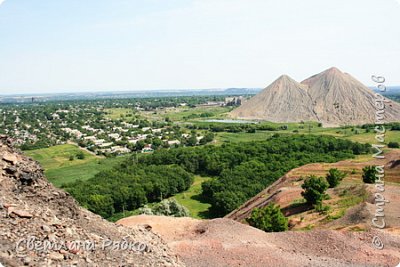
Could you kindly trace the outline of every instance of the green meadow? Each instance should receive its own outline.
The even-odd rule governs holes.
[[[80,149],[77,145],[66,144],[64,145],[59,145],[48,148],[28,151],[25,151],[25,154],[38,161],[44,169],[46,177],[56,186],[59,187],[63,184],[72,182],[76,180],[86,180],[91,178],[101,170],[105,170],[112,167],[116,164],[124,159],[124,157],[108,158],[100,158]],[[82,151],[84,155],[84,159],[79,159],[75,156]],[[70,160],[71,155],[75,159]]]
[[[206,177],[196,176],[194,182],[190,188],[186,191],[177,194],[173,196],[180,204],[184,206],[190,211],[191,217],[201,219],[205,219],[210,217],[208,209],[212,206],[208,203],[201,197],[202,189],[201,184],[206,181],[213,178]]]
[[[121,118],[126,116],[131,115],[133,114],[133,110],[128,108],[111,108],[105,110],[106,114],[105,117],[112,120],[116,120],[121,119]]]

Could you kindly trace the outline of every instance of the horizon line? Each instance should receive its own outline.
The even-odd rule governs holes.
[[[170,89],[139,89],[117,90],[98,90],[88,91],[84,90],[76,91],[49,92],[38,92],[16,93],[0,93],[0,97],[6,96],[10,97],[11,96],[17,96],[50,95],[76,94],[85,94],[89,93],[93,94],[98,93],[135,93],[158,92],[180,92],[197,91],[195,92],[202,91],[223,91],[231,89],[254,90],[259,89],[261,90],[267,87],[222,87],[220,88],[194,88],[174,89],[168,88]],[[400,85],[387,85],[386,88],[399,88],[400,90]],[[376,89],[376,86],[371,85],[367,88],[373,89],[371,90]],[[388,93],[388,91],[385,92]]]

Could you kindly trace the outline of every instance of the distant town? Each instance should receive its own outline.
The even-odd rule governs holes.
[[[232,107],[241,105],[246,97],[240,95],[226,97],[222,96],[181,98],[150,98],[138,100],[120,99],[122,100],[84,101],[74,101],[39,103],[19,104],[0,106],[1,122],[0,132],[15,138],[15,144],[26,150],[42,148],[69,143],[78,145],[94,154],[108,156],[125,154],[134,151],[142,153],[150,153],[159,147],[177,147],[182,145],[191,146],[202,145],[213,141],[214,135],[207,130],[196,129],[189,123],[175,122],[167,115],[197,107],[225,107],[227,111]],[[189,114],[187,119],[198,117],[206,118],[215,115],[206,112],[198,114]]]

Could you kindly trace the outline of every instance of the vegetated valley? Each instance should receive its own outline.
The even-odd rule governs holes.
[[[224,144],[220,146],[207,146],[191,148],[180,148],[168,150],[160,150],[142,157],[138,161],[132,156],[112,169],[100,172],[94,177],[86,181],[78,181],[64,186],[83,206],[107,218],[112,216],[115,212],[136,209],[147,203],[159,201],[188,189],[192,185],[194,174],[214,178],[202,184],[202,200],[208,202],[212,205],[209,211],[213,217],[223,216],[235,209],[288,171],[305,164],[315,162],[334,162],[369,152],[370,145],[357,143],[328,136],[300,135],[296,136],[276,134],[266,141]]]

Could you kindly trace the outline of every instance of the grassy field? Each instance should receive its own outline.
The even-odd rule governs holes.
[[[222,132],[217,134],[216,137],[217,143],[232,142],[240,142],[259,141],[266,140],[274,134],[274,132],[270,131],[258,131],[255,133],[245,133],[247,132],[234,133]]]
[[[106,116],[104,117],[114,120],[116,120],[129,115],[133,114],[133,110],[132,109],[124,108],[109,108],[111,109],[106,109],[105,112],[107,112]]]
[[[195,176],[194,184],[186,191],[178,194],[173,197],[182,205],[186,207],[190,211],[191,217],[201,219],[211,218],[210,217],[208,210],[211,205],[203,200],[201,196],[202,191],[201,184],[206,181],[212,179],[208,177]]]
[[[96,157],[74,145],[68,144],[60,145],[42,149],[28,151],[24,152],[29,156],[40,162],[45,169],[51,169],[71,166],[83,164],[88,162],[92,160]],[[85,158],[81,160],[77,160],[75,156],[81,151],[85,154]],[[75,158],[73,161],[69,161],[70,156],[74,156]]]
[[[144,111],[140,112],[140,116],[141,116],[149,120],[154,121],[164,120],[168,118],[172,121],[178,122],[187,121],[194,121],[199,120],[223,118],[225,117],[225,113],[229,112],[233,108],[229,107],[198,107],[194,108],[186,107],[179,107],[177,108],[169,108],[157,111],[156,112],[152,111]]]
[[[298,129],[297,128],[298,132],[294,132],[289,130],[271,131],[256,131],[256,133],[251,133],[241,132],[237,133],[221,132],[216,134],[217,143],[232,142],[239,142],[258,141],[267,139],[275,133],[290,134],[302,134],[325,135],[329,135],[340,138],[346,139],[357,142],[375,144],[379,143],[375,139],[375,132],[372,131],[367,134],[364,129],[358,129],[358,133],[354,132],[349,129],[335,128],[328,128],[314,127],[309,130],[307,129]],[[385,135],[385,143],[394,142],[400,143],[400,131],[387,131]],[[295,127],[293,125],[289,128]]]
[[[65,145],[59,145],[48,148],[29,151],[26,151],[25,154],[40,162],[41,166],[44,168],[46,177],[56,186],[61,186],[62,184],[72,182],[79,179],[86,180],[91,178],[100,171],[107,169],[113,166],[124,159],[124,157],[110,158],[105,159],[97,157],[85,151],[74,145],[67,144]],[[81,160],[75,157],[80,150],[84,153],[85,158]],[[75,156],[74,160],[69,160],[70,156]]]
[[[375,140],[375,133],[371,132],[369,133],[364,133],[356,135],[346,136],[345,138],[362,143],[368,143],[375,144],[379,143]],[[385,141],[386,143],[391,142],[399,142],[400,144],[400,131],[387,131],[385,135]]]

